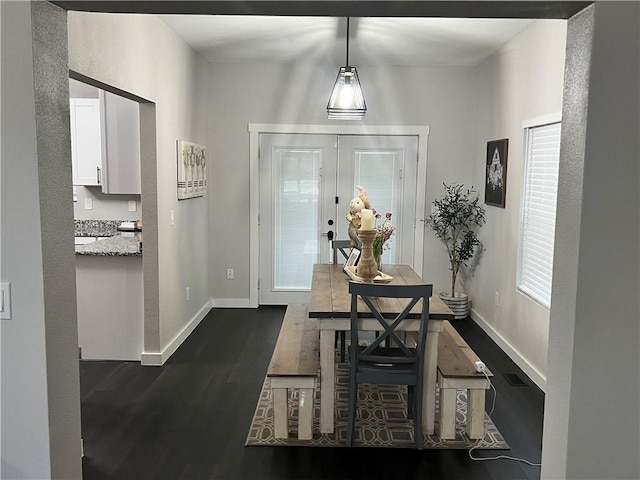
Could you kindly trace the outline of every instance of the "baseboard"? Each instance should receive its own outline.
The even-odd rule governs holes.
[[[546,388],[546,377],[529,363],[526,358],[519,353],[504,337],[476,311],[471,308],[470,316],[485,332],[523,371],[543,392]]]
[[[224,298],[226,299],[213,299],[213,308],[257,308],[257,306],[251,303],[250,298],[240,298],[230,299]]]
[[[169,343],[161,352],[143,352],[141,355],[141,365],[148,366],[162,366],[179,347],[198,325],[211,309],[213,303],[210,299],[188,323]]]

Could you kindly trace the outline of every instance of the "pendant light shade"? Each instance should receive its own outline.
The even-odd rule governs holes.
[[[347,18],[346,65],[340,68],[327,105],[328,119],[339,119],[358,120],[363,118],[367,109],[356,68],[349,65],[349,18]]]

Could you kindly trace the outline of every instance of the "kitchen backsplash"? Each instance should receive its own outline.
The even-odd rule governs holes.
[[[116,219],[121,218],[128,221],[134,221],[142,217],[141,195],[115,195],[105,194],[101,192],[100,187],[91,187],[75,186],[74,203],[74,219],[86,220],[101,219],[105,220]],[[130,208],[133,201],[133,212]]]
[[[123,222],[128,220],[76,220],[74,221],[75,225],[75,236],[111,236],[118,233],[117,227]]]

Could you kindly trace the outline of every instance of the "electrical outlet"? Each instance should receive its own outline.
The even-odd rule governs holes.
[[[495,296],[494,303],[496,308],[500,307],[499,306],[499,293],[497,292],[495,292]]]
[[[170,210],[170,224],[171,226],[175,225],[175,217],[174,210]]]
[[[186,287],[186,301],[189,302],[190,298],[190,287]]]
[[[128,201],[128,210],[129,212],[133,212],[137,211],[137,203],[134,199],[133,201]]]
[[[234,270],[230,268],[228,269],[227,270],[227,279],[230,280],[234,279]]]

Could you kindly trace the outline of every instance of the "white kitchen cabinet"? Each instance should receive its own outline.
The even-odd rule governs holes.
[[[70,120],[71,134],[73,185],[100,186],[101,182],[103,160],[102,149],[102,123],[101,104],[100,99],[88,98],[70,98]]]
[[[103,192],[109,194],[141,194],[140,147],[140,124],[139,103],[108,92],[103,92],[104,106],[104,126],[105,158],[102,185]]]
[[[141,194],[140,155],[140,120],[138,103],[108,92],[100,91],[99,98],[70,98],[72,159],[73,169],[73,185],[100,186],[104,194]]]
[[[76,277],[78,328],[78,340],[83,359],[98,360],[113,360],[140,361],[144,346],[144,303],[142,263],[142,256],[124,256],[76,255]]]

